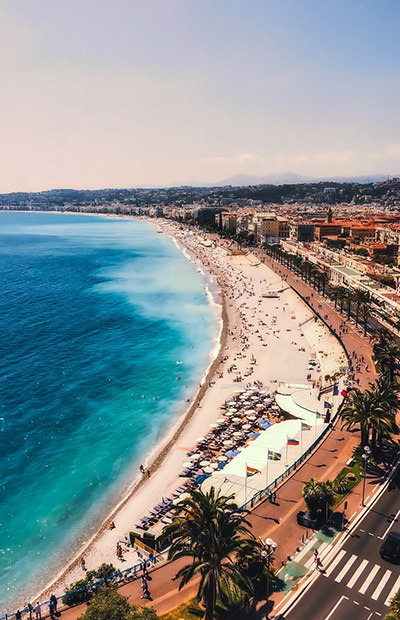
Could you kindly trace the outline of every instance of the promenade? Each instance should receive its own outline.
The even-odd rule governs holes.
[[[340,429],[340,423],[336,422],[333,428],[308,460],[299,467],[290,478],[286,479],[277,490],[277,501],[273,504],[266,499],[253,509],[249,518],[254,534],[263,538],[271,537],[278,545],[275,556],[275,568],[289,564],[296,551],[312,532],[298,525],[296,519],[297,512],[305,507],[301,494],[303,485],[311,476],[322,480],[333,479],[347,463],[359,441],[359,432],[345,432]],[[351,322],[346,321],[331,301],[319,294],[315,290],[278,262],[260,252],[259,258],[286,280],[289,285],[303,297],[310,297],[310,306],[322,316],[333,331],[339,332],[344,322],[345,328],[342,340],[350,356],[355,352],[365,360],[355,378],[360,388],[364,390],[376,377],[369,337],[363,337]],[[120,588],[120,593],[129,596],[131,601],[147,605],[153,605],[160,615],[195,595],[197,588],[196,579],[178,592],[176,583],[171,581],[180,567],[187,562],[184,558],[178,562],[168,563],[155,568],[151,573],[152,579],[149,585],[153,601],[141,601],[140,579]],[[349,520],[354,519],[361,507],[360,490],[358,486],[347,499],[347,516]],[[85,604],[62,612],[62,617],[68,620],[76,619],[84,612]],[[371,493],[377,481],[367,479],[366,490],[366,498]],[[282,593],[276,593],[270,598],[269,609],[283,597]]]

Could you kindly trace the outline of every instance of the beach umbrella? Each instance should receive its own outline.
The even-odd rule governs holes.
[[[208,460],[204,460],[200,462],[200,465],[203,467],[205,467],[209,465],[210,463],[210,461]]]
[[[211,463],[209,467],[214,470],[218,469],[218,463]]]
[[[222,418],[219,418],[215,421],[219,424],[225,423],[226,421],[224,417],[220,417]]]
[[[193,463],[191,462],[186,462],[181,464],[184,469],[189,468],[193,466]]]
[[[237,417],[233,417],[232,420],[232,421],[236,423],[241,421],[241,418]]]
[[[251,428],[251,425],[247,423],[242,426],[243,430],[247,430]]]
[[[210,466],[208,466],[204,468],[204,472],[209,474],[213,473],[214,469]]]
[[[201,442],[205,441],[205,437],[198,437],[196,440],[197,443],[201,443]]]
[[[194,461],[195,461],[202,457],[202,454],[200,453],[196,453],[192,454],[189,458],[189,460]]]
[[[234,443],[230,438],[229,440],[225,440],[223,441],[223,445],[228,446],[232,445]]]
[[[250,409],[246,410],[246,414],[248,417],[249,413],[251,415],[256,413],[255,409]]]
[[[236,401],[231,400],[233,401],[228,401],[228,403],[226,403],[230,406],[232,406],[236,405]]]
[[[234,437],[238,437],[242,435],[242,432],[241,431],[237,431],[233,433],[233,435]]]
[[[256,401],[254,400],[259,400],[258,396],[251,396],[251,398],[250,396],[251,400]]]
[[[223,455],[221,455],[217,457],[217,460],[221,462],[224,462],[228,460],[227,456]]]
[[[248,419],[251,421],[253,421],[257,419],[255,415],[250,415],[249,417],[248,415]]]
[[[228,410],[225,414],[225,416],[230,417],[235,415],[236,414],[236,410],[232,411],[234,410]]]
[[[218,428],[219,425],[216,423],[213,424],[209,427],[212,429]]]

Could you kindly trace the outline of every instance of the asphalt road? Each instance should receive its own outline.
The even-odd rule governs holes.
[[[384,617],[388,610],[389,599],[400,589],[400,565],[393,564],[381,559],[379,552],[382,541],[390,530],[400,531],[400,467],[389,486],[348,537],[345,543],[332,559],[322,566],[320,574],[312,586],[300,599],[296,606],[288,613],[281,617],[287,620],[377,620]]]

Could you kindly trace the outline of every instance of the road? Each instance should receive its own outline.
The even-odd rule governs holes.
[[[380,546],[387,533],[392,530],[400,531],[400,468],[380,499],[366,512],[363,519],[347,538],[345,543],[329,562],[324,563],[318,576],[310,589],[305,591],[294,608],[282,617],[286,620],[377,620],[384,617],[388,610],[389,599],[400,589],[400,566],[382,560],[379,553]]]

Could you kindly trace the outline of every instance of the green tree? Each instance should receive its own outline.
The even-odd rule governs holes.
[[[351,430],[357,426],[360,426],[361,436],[361,445],[365,446],[369,444],[369,433],[371,426],[371,421],[374,414],[374,408],[376,408],[376,400],[370,391],[366,390],[363,393],[359,388],[350,393],[350,396],[347,404],[342,408],[340,415],[342,422],[342,429]]]
[[[400,590],[399,590],[390,601],[389,609],[389,613],[386,615],[384,620],[400,620]]]
[[[368,318],[369,318],[371,314],[370,313],[369,306],[365,303],[361,305],[359,310],[359,314],[363,322],[364,334],[365,337],[367,334],[368,322]]]
[[[334,505],[335,497],[335,493],[332,481],[321,482],[313,478],[312,478],[303,485],[302,495],[306,503],[307,509],[312,516],[317,517],[324,513],[329,508]]]
[[[130,604],[126,598],[118,593],[115,587],[108,587],[97,594],[91,601],[84,614],[80,616],[79,620],[157,620],[158,616],[153,608],[144,607],[138,606],[134,604]]]
[[[400,347],[395,340],[392,334],[388,329],[382,330],[376,335],[373,347],[374,357],[377,364],[379,364],[380,370],[380,374],[387,375],[391,383],[393,383],[395,374],[399,370],[400,354]]]
[[[251,581],[244,576],[235,561],[237,554],[259,547],[259,543],[249,530],[250,525],[233,501],[233,495],[228,497],[222,496],[212,488],[204,494],[201,490],[192,490],[189,497],[178,503],[176,507],[178,513],[173,522],[164,528],[164,535],[172,541],[169,553],[170,560],[185,557],[192,558],[192,562],[179,570],[176,577],[180,579],[179,590],[196,575],[200,575],[200,580],[197,597],[202,600],[205,607],[205,620],[213,620],[218,598],[224,602],[230,598],[237,585],[241,590],[253,593]]]

